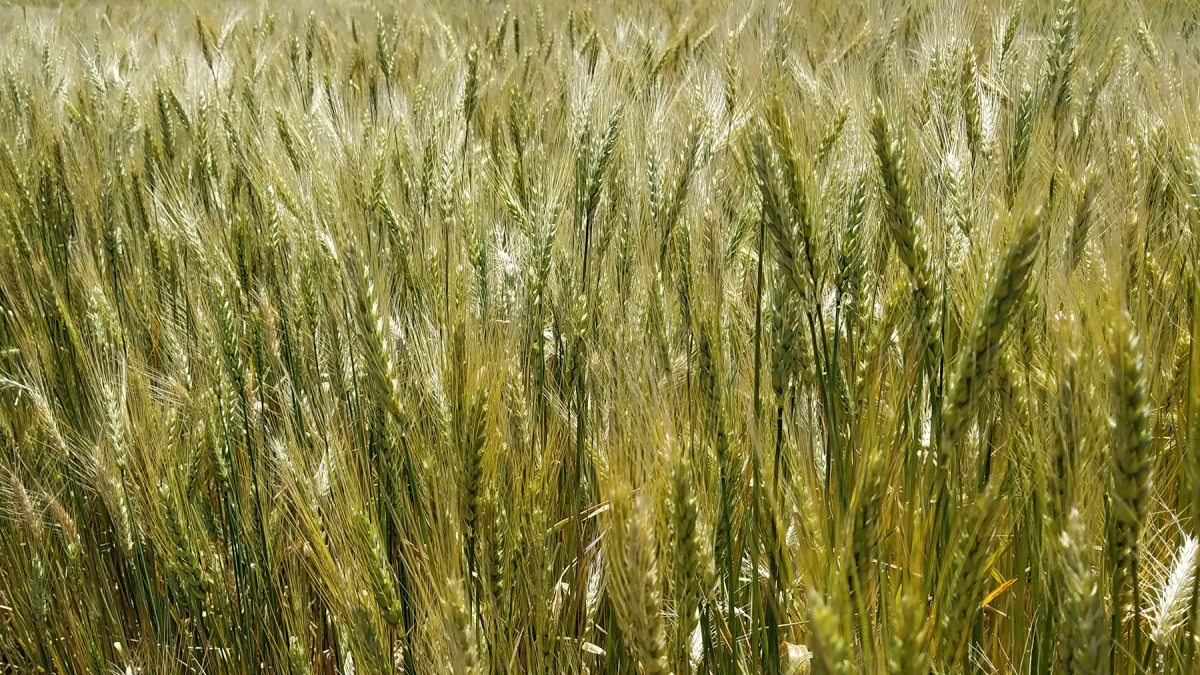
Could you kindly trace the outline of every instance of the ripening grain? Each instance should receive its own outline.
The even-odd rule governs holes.
[[[1107,3],[1077,0],[673,2],[377,5],[264,0],[258,4],[180,3],[0,7],[0,673],[601,675],[900,675],[1196,673],[1200,491],[1200,248],[1194,234],[1200,222],[1200,11],[1182,1]]]

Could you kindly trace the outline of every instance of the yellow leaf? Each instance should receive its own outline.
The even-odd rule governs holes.
[[[982,603],[981,608],[986,607],[1012,585],[1016,582],[1017,578],[1015,576],[1014,578],[1004,582],[987,596],[985,598]]]

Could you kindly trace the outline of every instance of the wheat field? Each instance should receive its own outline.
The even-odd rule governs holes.
[[[926,675],[1195,673],[1200,575],[1200,88],[1200,7],[1183,1],[985,0],[524,3],[263,3],[7,5],[0,15],[0,673],[291,673]]]

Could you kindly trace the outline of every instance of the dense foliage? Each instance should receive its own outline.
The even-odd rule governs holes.
[[[663,3],[594,5],[221,5],[210,8],[99,6],[0,9],[0,673],[768,673],[1194,673],[1200,467],[1200,312],[1196,312],[1200,214],[1200,12],[1181,3],[981,2]]]

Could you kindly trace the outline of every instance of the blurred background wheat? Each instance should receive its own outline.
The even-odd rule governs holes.
[[[1184,2],[983,1],[661,2],[626,3],[266,4],[9,6],[0,15],[0,673],[848,674],[1195,673],[1200,510],[1200,127],[1200,8]]]

